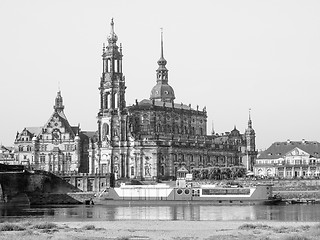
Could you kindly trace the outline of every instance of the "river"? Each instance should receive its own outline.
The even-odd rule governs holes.
[[[296,204],[294,205],[288,205],[268,206],[264,205],[242,206],[219,206],[197,205],[163,205],[141,206],[106,206],[98,205],[88,206],[84,205],[52,206],[42,206],[13,208],[7,207],[0,207],[0,219],[10,221],[20,220],[37,219],[47,221],[106,221],[129,220],[157,220],[170,221],[172,220],[203,221],[211,220],[218,221],[303,221],[315,222],[320,221],[320,204],[315,204],[305,205]]]

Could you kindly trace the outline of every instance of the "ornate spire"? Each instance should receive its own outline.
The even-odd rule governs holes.
[[[161,28],[161,58],[165,58],[163,56],[163,28]]]
[[[111,30],[109,36],[107,37],[109,44],[115,44],[117,42],[118,38],[114,31],[114,26],[113,17],[111,20]]]
[[[57,97],[56,95],[54,109],[56,112],[62,112],[64,110],[63,101],[63,97],[62,99],[60,88],[58,92],[57,93]]]
[[[161,27],[161,55],[159,60],[158,61],[159,68],[162,67],[165,69],[165,64],[166,66],[167,62],[164,58],[163,49],[163,30]]]
[[[251,108],[249,108],[249,116],[248,123],[248,127],[245,132],[246,132],[247,135],[254,135],[255,133],[254,129],[252,127],[251,112]]]
[[[214,127],[214,122],[212,120],[212,126],[211,135],[214,135],[215,134]]]
[[[252,128],[252,124],[251,115],[251,108],[249,108],[249,117],[248,124],[248,128]]]
[[[109,34],[107,38],[108,42],[106,46],[103,44],[102,62],[102,66],[103,70],[100,82],[100,110],[99,114],[102,116],[104,111],[107,112],[111,110],[117,109],[122,111],[125,106],[125,79],[122,72],[122,47],[120,43],[120,52],[117,43],[118,38],[114,30],[114,22],[112,17],[111,22],[111,29]]]
[[[165,102],[172,102],[175,98],[174,92],[172,88],[168,83],[168,71],[166,67],[167,62],[164,57],[163,44],[163,30],[161,27],[161,54],[160,58],[157,62],[159,66],[157,70],[156,69],[157,75],[157,82],[156,86],[153,87],[150,98],[152,100],[159,100]]]

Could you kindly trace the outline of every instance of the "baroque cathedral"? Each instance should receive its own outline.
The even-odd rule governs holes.
[[[173,89],[169,84],[168,70],[166,66],[167,62],[164,57],[163,40],[161,32],[161,53],[156,72],[156,84],[151,91],[150,98],[138,101],[132,106],[126,106],[125,95],[126,88],[125,79],[122,70],[122,47],[117,45],[118,38],[114,30],[114,23],[112,19],[111,24],[111,31],[107,38],[108,44],[103,50],[102,58],[103,64],[103,70],[100,82],[100,109],[98,113],[98,128],[97,137],[89,142],[89,173],[114,174],[116,179],[123,178],[133,178],[150,180],[158,178],[165,179],[175,177],[178,169],[183,166],[187,169],[215,166],[231,166],[244,164],[250,170],[257,155],[255,148],[255,132],[249,115],[248,127],[243,135],[235,128],[230,132],[223,135],[213,134],[207,136],[207,114],[206,109],[193,108],[189,105],[175,103],[175,94]]]
[[[25,128],[22,132],[17,134],[15,142],[15,151],[16,159],[21,163],[26,162],[35,169],[41,169],[59,173],[67,174],[72,172],[105,175],[110,173],[111,179],[119,179],[123,178],[153,180],[175,178],[178,169],[183,166],[189,171],[194,168],[198,168],[214,166],[238,166],[242,165],[251,170],[257,155],[255,147],[255,133],[249,113],[248,127],[242,135],[236,127],[229,133],[207,135],[207,115],[206,108],[200,109],[197,105],[196,109],[182,103],[176,103],[174,90],[169,84],[168,70],[166,66],[167,62],[164,57],[163,38],[161,32],[161,52],[156,73],[156,84],[151,90],[150,98],[137,101],[131,106],[127,106],[125,98],[126,89],[125,78],[122,71],[122,46],[117,45],[118,37],[114,30],[114,23],[111,19],[111,31],[107,38],[108,43],[103,49],[102,57],[103,69],[99,87],[100,97],[100,107],[97,115],[98,125],[98,131],[81,131],[79,126],[73,127],[69,124],[63,112],[64,108],[60,91],[59,91],[55,101],[54,112],[45,126],[38,128]]]

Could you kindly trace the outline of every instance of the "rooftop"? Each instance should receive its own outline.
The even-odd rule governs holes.
[[[320,143],[316,141],[304,141],[306,140],[298,141],[292,141],[288,140],[284,142],[276,142],[272,144],[269,148],[262,152],[258,158],[259,159],[277,159],[282,157],[287,153],[297,147],[298,148],[308,153],[313,156],[320,157],[319,152],[320,154]]]

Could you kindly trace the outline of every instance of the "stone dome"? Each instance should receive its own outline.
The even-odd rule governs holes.
[[[237,128],[235,126],[234,128],[231,132],[231,136],[240,136],[240,134],[239,130],[235,129]]]
[[[172,87],[170,85],[162,83],[158,83],[152,88],[151,93],[150,99],[153,100],[153,99],[156,100],[167,101],[172,102],[175,98],[174,91]]]
[[[114,31],[114,26],[113,17],[111,20],[111,31],[107,38],[107,39],[109,43],[113,43],[117,42],[118,38]]]
[[[158,63],[159,66],[163,65],[164,67],[167,63],[167,61],[163,58],[165,57],[161,56],[157,63]]]
[[[116,34],[113,32],[111,32],[107,37],[108,42],[117,42],[118,38]]]

